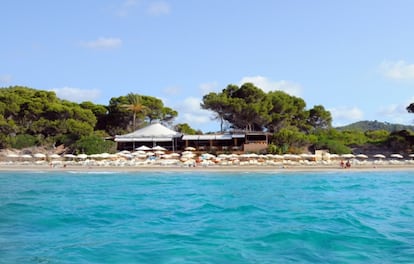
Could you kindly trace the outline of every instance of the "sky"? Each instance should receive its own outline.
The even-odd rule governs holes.
[[[265,91],[280,90],[303,99],[309,109],[316,105],[322,105],[332,113],[334,127],[365,120],[414,125],[414,115],[407,112],[406,107],[414,101],[414,15],[414,0],[353,0],[341,1],[319,0],[308,1],[304,0],[210,0],[206,1],[162,0],[39,0],[35,1],[17,0],[1,0],[0,87],[19,85],[37,89],[55,91],[59,98],[76,102],[89,101],[107,106],[111,98],[134,93],[157,97],[180,114],[174,123],[187,123],[193,128],[208,132],[220,130],[220,123],[212,119],[213,113],[199,108],[202,97],[210,92],[220,92],[230,84],[240,85],[250,81]]]

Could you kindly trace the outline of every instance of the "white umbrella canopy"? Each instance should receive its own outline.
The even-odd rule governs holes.
[[[159,146],[155,146],[151,148],[153,151],[166,151],[167,149],[163,147]]]
[[[414,154],[410,154],[409,157],[414,158]]]
[[[30,155],[28,154],[24,154],[20,156],[21,158],[25,159],[29,159],[34,158]]]
[[[138,150],[132,153],[131,154],[135,156],[140,155],[146,155],[146,152],[142,150]]]
[[[386,156],[382,154],[376,154],[372,157],[376,158],[383,159],[387,158],[386,157]]]
[[[194,151],[197,150],[193,147],[186,147],[185,150],[188,151]]]
[[[134,150],[142,151],[146,151],[151,150],[151,148],[146,146],[147,145],[143,145],[139,147]]]
[[[367,155],[363,154],[358,154],[354,157],[361,159],[366,159],[369,157]]]
[[[46,158],[46,155],[42,153],[36,153],[32,156],[35,158],[37,158],[41,159]]]
[[[401,159],[404,158],[401,154],[391,154],[390,157],[393,158]]]
[[[76,158],[76,155],[70,154],[66,154],[62,157],[67,158],[73,158],[71,159]]]
[[[9,154],[5,157],[10,158],[17,158],[21,157],[17,154],[12,153],[10,154]]]
[[[284,154],[283,157],[285,160],[299,160],[301,157],[299,155],[293,154]]]
[[[204,159],[212,159],[216,157],[215,155],[208,153],[205,153],[201,154],[201,157]]]
[[[88,156],[89,155],[83,154],[78,154],[76,157],[80,159],[86,159]]]
[[[341,157],[346,159],[350,159],[355,158],[355,155],[351,154],[342,154]]]
[[[53,154],[49,155],[49,158],[53,159],[57,159],[61,158],[61,156],[57,154]]]
[[[341,157],[337,154],[329,154],[329,158],[332,159],[337,159]]]

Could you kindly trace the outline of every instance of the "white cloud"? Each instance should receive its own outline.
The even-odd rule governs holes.
[[[121,46],[122,44],[122,40],[118,38],[109,38],[101,37],[96,40],[84,42],[83,41],[82,46],[89,48],[96,49],[106,49],[117,48]]]
[[[100,91],[97,89],[83,89],[68,87],[64,87],[62,88],[58,88],[52,89],[56,94],[59,98],[67,100],[74,102],[78,102],[78,103],[86,101],[94,101],[100,97]]]
[[[12,80],[12,76],[7,74],[3,75],[0,75],[0,83],[2,83],[6,84],[11,82]]]
[[[340,107],[338,108],[334,108],[328,109],[331,113],[333,120],[333,122],[335,126],[349,124],[357,121],[361,121],[363,118],[363,113],[359,108],[355,107]]]
[[[243,77],[240,82],[240,84],[247,83],[252,83],[256,86],[260,88],[264,91],[267,92],[271,91],[280,90],[294,96],[300,96],[302,88],[301,85],[296,83],[284,80],[278,81],[273,81],[268,79],[268,78],[261,76],[246,76],[248,77]]]
[[[413,97],[409,100],[400,104],[392,104],[384,107],[380,109],[377,113],[381,120],[387,120],[388,122],[402,124],[409,124],[411,123],[413,119],[413,115],[409,113],[408,112],[406,108],[409,105],[413,102],[414,102],[414,97]]]
[[[170,86],[172,87],[168,87],[164,89],[163,90],[164,94],[171,95],[177,95],[181,93],[182,91],[183,90],[179,87],[175,86]]]
[[[178,109],[177,110],[180,114],[177,121],[180,123],[187,123],[191,125],[195,124],[196,125],[205,124],[211,122],[211,112],[206,110],[201,109],[200,105],[201,101],[200,98],[193,97],[189,97],[185,99],[176,107]]]
[[[204,83],[200,84],[200,86],[199,87],[203,95],[208,94],[208,93],[216,91],[218,86],[217,82],[213,82],[211,83]]]
[[[128,16],[132,8],[138,6],[139,2],[138,0],[125,0],[120,6],[117,13],[118,16],[123,17]]]
[[[150,3],[147,9],[147,13],[154,16],[165,15],[169,14],[171,10],[171,9],[168,3],[163,1],[156,1],[158,2],[154,2]]]
[[[400,61],[392,62],[386,61],[380,64],[380,70],[384,76],[391,79],[400,80],[414,80],[414,64],[409,64],[403,60],[398,60]]]

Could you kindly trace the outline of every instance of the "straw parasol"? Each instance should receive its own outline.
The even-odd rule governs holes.
[[[57,159],[61,158],[61,156],[57,154],[53,154],[49,155],[49,158],[53,159]]]
[[[157,146],[152,147],[151,150],[156,151],[166,151],[167,149],[163,147],[157,145]]]
[[[367,155],[363,154],[357,154],[355,157],[359,159],[366,159],[369,157]]]
[[[38,159],[42,159],[46,158],[46,155],[42,153],[37,153],[33,154],[33,157]]]
[[[391,154],[390,157],[393,158],[401,159],[404,157],[400,154]]]
[[[141,151],[147,151],[152,149],[144,145],[143,145],[139,147],[134,150]]]
[[[186,147],[185,150],[188,151],[195,151],[196,149],[195,148],[190,146],[191,147]]]
[[[342,153],[341,158],[350,159],[355,158],[355,155],[351,154],[343,154]]]
[[[376,154],[372,157],[380,159],[384,159],[387,157],[385,155],[381,154]]]
[[[76,157],[80,159],[86,159],[88,156],[89,155],[83,154],[78,154]]]

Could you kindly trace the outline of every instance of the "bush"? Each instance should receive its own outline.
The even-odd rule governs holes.
[[[37,145],[38,142],[37,137],[31,135],[25,134],[19,134],[21,135],[16,135],[16,137],[15,138],[11,140],[11,144],[12,148],[21,149],[34,146]]]
[[[340,154],[344,154],[351,153],[351,149],[341,142],[340,141],[332,140],[327,140],[325,141],[321,141],[315,144],[315,149],[328,149],[330,153]]]
[[[75,152],[78,153],[84,153],[89,155],[91,154],[95,154],[107,152],[111,152],[115,151],[116,147],[116,143],[112,141],[107,141],[100,137],[95,135],[90,135],[92,136],[84,136],[76,142],[74,146],[75,148]]]

